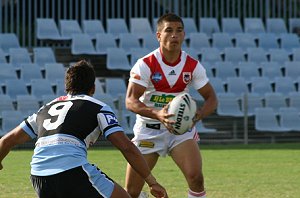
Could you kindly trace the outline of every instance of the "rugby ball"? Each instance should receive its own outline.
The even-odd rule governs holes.
[[[175,115],[169,118],[171,121],[171,119],[175,121],[175,124],[173,124],[174,132],[172,132],[176,135],[180,135],[185,133],[192,127],[193,123],[193,118],[195,115],[197,107],[196,108],[196,103],[188,93],[182,93],[184,94],[180,94],[173,98],[173,99],[170,103],[168,109],[168,113],[173,114]]]

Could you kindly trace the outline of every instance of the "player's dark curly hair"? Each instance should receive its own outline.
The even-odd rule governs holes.
[[[183,28],[184,28],[184,24],[182,18],[179,16],[173,13],[167,13],[163,15],[157,20],[157,31],[159,32],[161,31],[161,27],[164,22],[179,22],[181,23]]]
[[[95,84],[95,72],[93,66],[88,62],[84,60],[81,60],[68,68],[66,72],[65,79],[65,89],[67,93],[72,95],[81,94],[89,94],[89,93],[94,86]]]

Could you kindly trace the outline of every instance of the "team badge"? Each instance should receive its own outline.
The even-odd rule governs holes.
[[[191,72],[183,72],[183,81],[186,85],[187,84],[191,81]]]
[[[152,75],[152,79],[154,82],[158,82],[158,81],[162,80],[162,74],[158,72],[157,72]]]
[[[105,116],[108,125],[111,125],[118,124],[118,121],[115,115],[110,113],[104,113],[104,118]]]

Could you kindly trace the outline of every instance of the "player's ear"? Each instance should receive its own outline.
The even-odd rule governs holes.
[[[94,85],[91,89],[89,95],[92,95],[90,96],[94,95],[95,91],[95,83]]]

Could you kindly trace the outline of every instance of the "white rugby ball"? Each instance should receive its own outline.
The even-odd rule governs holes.
[[[168,113],[173,114],[175,115],[169,118],[171,119],[175,121],[175,124],[173,124],[174,132],[175,135],[180,135],[185,133],[192,127],[193,123],[193,118],[195,115],[197,107],[196,108],[196,103],[188,93],[182,93],[184,94],[180,94],[173,98],[169,105],[168,112]]]

